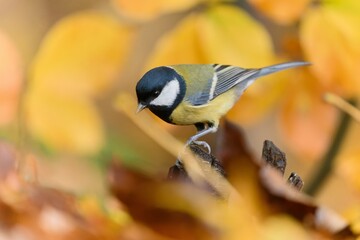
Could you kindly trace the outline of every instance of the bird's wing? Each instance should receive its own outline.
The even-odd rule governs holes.
[[[259,72],[259,69],[248,69],[232,66],[227,65],[223,65],[213,64],[215,71],[212,90],[211,88],[210,93],[210,100],[218,96],[232,88],[237,85],[242,91],[246,89],[255,79],[255,75]]]
[[[191,102],[192,105],[197,106],[206,104],[213,99],[237,85],[245,90],[247,86],[251,83],[249,80],[254,80],[256,79],[251,77],[256,74],[260,70],[254,69],[246,69],[238,67],[226,65],[222,65],[214,64],[212,67],[212,76],[207,79],[204,83],[200,91],[187,95],[187,100]],[[196,79],[193,80],[196,82]]]

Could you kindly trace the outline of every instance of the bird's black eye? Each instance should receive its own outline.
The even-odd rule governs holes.
[[[156,97],[159,96],[160,92],[161,91],[157,90],[155,91],[154,91],[152,95],[154,96],[152,97]]]

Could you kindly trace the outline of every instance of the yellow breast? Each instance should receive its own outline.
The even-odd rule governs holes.
[[[196,123],[204,123],[208,122],[212,123],[217,126],[221,117],[227,113],[234,105],[238,98],[232,90],[222,94],[211,101],[208,104],[199,106],[193,106],[187,102],[182,102],[173,112],[170,117],[173,123],[180,125],[192,125]]]

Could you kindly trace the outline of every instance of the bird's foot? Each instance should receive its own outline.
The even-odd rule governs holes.
[[[203,141],[190,140],[192,139],[188,140],[184,146],[184,148],[182,152],[180,153],[179,154],[176,161],[176,166],[179,168],[183,168],[182,155],[185,151],[187,147],[188,147],[192,144],[197,144],[195,145],[201,146],[207,150],[208,154],[212,153],[211,152],[211,148],[210,146],[207,142]]]
[[[184,168],[183,167],[183,163],[181,161],[181,156],[179,155],[177,159],[175,164],[177,168],[178,167],[180,169]]]
[[[211,152],[211,148],[209,144],[207,142],[203,141],[190,141],[188,142],[187,142],[186,146],[188,146],[193,143],[194,144],[204,147],[206,149],[207,149],[209,155]]]

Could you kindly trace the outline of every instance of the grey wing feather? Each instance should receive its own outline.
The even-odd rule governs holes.
[[[196,92],[189,96],[187,100],[191,102],[193,106],[198,106],[206,104],[213,99],[223,93],[230,89],[241,82],[243,80],[248,78],[259,70],[249,69],[245,69],[237,67],[225,65],[220,65],[214,64],[213,67],[214,72],[212,75],[202,87],[202,91]]]
[[[187,97],[187,99],[192,105],[197,106],[203,105],[209,102],[209,96],[208,91],[203,91],[198,93]]]
[[[216,76],[214,80],[217,83],[214,83],[212,91],[210,91],[211,100],[216,97],[227,91],[237,85],[239,85],[238,87],[244,90],[250,85],[251,81],[254,81],[256,77],[252,77],[260,70],[256,69],[246,69],[238,67],[230,66],[222,66],[219,68],[215,68],[215,72]]]
[[[190,95],[187,96],[187,101],[189,101],[192,105],[197,106],[203,105],[208,103],[210,100],[209,101],[209,96],[211,85],[211,78],[209,78],[207,83],[203,89],[202,91],[199,91]]]

